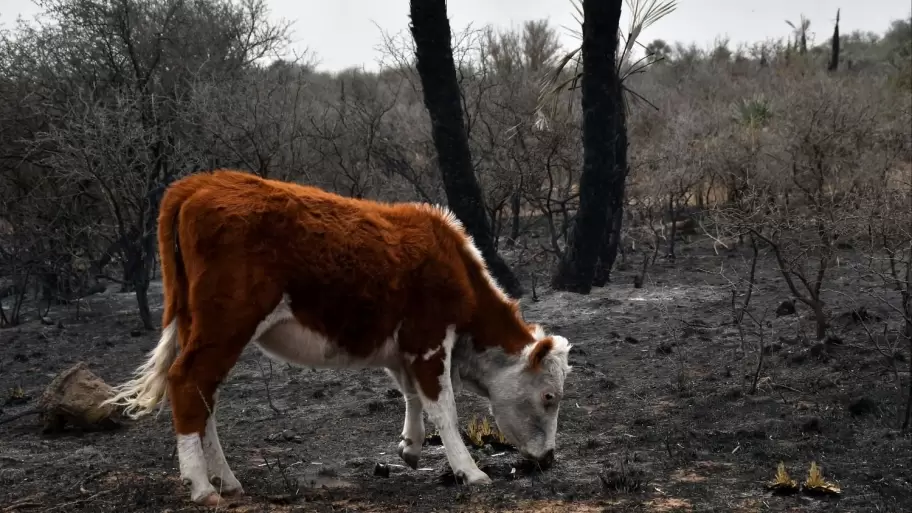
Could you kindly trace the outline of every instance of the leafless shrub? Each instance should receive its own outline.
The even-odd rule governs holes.
[[[748,390],[748,394],[756,394],[767,354],[772,351],[772,346],[767,345],[768,338],[765,327],[765,319],[763,315],[757,315],[751,307],[751,303],[756,285],[758,264],[761,257],[760,247],[754,235],[749,235],[749,239],[751,250],[747,273],[745,277],[739,273],[734,276],[730,275],[723,270],[721,274],[728,281],[729,285],[731,298],[730,302],[732,321],[737,330],[742,354],[746,355],[750,339],[754,341],[753,347],[755,352],[756,363],[751,373],[751,381]]]
[[[27,296],[37,290],[43,313],[52,303],[73,302],[113,280],[140,295],[152,277],[157,200],[169,181],[199,169],[238,167],[264,176],[313,183],[351,196],[444,203],[409,31],[385,37],[380,71],[318,72],[307,54],[301,60],[283,54],[288,24],[270,21],[264,0],[183,2],[176,0],[105,2],[54,0],[41,3],[51,24],[18,27],[0,35],[0,220],[14,229],[0,232],[0,322],[10,324],[32,316]],[[898,162],[908,162],[908,118],[897,114],[906,99],[904,47],[891,50],[888,67],[860,66],[860,61],[875,62],[884,42],[847,39],[839,72],[829,74],[810,40],[806,53],[791,41],[768,41],[734,49],[723,39],[704,50],[692,45],[649,44],[651,56],[640,63],[630,57],[636,22],[627,35],[620,66],[631,101],[627,118],[630,168],[620,240],[623,260],[635,255],[642,286],[659,256],[679,257],[680,229],[694,217],[719,249],[753,241],[772,256],[792,294],[816,313],[818,337],[826,331],[826,284],[846,245],[864,247],[868,260],[858,271],[882,283],[902,277],[904,239],[883,229],[894,228],[908,191],[885,195],[882,183],[896,181]],[[452,34],[462,104],[476,172],[498,244],[537,288],[563,252],[578,209],[582,111],[571,64],[560,74],[558,28],[537,20],[514,30],[467,26]],[[534,124],[543,77],[553,77],[552,111],[546,126]],[[880,287],[877,297],[901,302],[902,294]],[[669,2],[633,2],[661,14]],[[740,314],[743,325],[753,322],[745,312]]]
[[[863,190],[855,236],[864,257],[851,263],[859,279],[858,287],[862,292],[860,300],[870,300],[886,309],[888,316],[880,333],[874,333],[863,314],[856,314],[871,343],[882,355],[892,370],[898,387],[902,390],[902,377],[897,365],[906,357],[908,363],[905,405],[901,422],[902,430],[908,430],[912,421],[912,135],[908,131],[908,126],[912,121],[912,100],[904,97],[892,100],[892,115],[886,113],[879,118],[880,127],[878,131],[880,152],[872,153],[866,178],[859,188]],[[903,345],[908,346],[909,356],[902,355],[899,348]],[[861,305],[855,312],[864,311]]]
[[[828,322],[824,294],[828,273],[835,264],[839,245],[851,237],[863,201],[862,180],[856,170],[864,168],[879,149],[876,133],[875,108],[861,84],[846,79],[834,81],[822,76],[790,85],[790,92],[765,123],[776,135],[766,153],[771,161],[769,167],[749,171],[746,189],[735,204],[718,209],[717,222],[729,228],[729,234],[751,234],[770,248],[780,272],[792,295],[813,311],[816,336],[819,341],[826,337]],[[755,131],[749,124],[744,130]]]
[[[309,170],[314,159],[307,149],[307,138],[310,120],[314,117],[309,108],[313,103],[308,63],[278,61],[266,69],[252,69],[222,81],[197,80],[193,83],[187,116],[203,135],[196,143],[198,153],[217,166],[241,167],[263,177],[289,180],[303,178],[311,183],[314,179]]]

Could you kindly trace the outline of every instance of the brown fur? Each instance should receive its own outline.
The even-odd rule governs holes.
[[[552,349],[554,345],[552,337],[547,337],[540,340],[534,347],[529,356],[529,368],[536,371],[540,369],[545,358]]]
[[[312,187],[265,179],[239,171],[221,170],[193,175],[171,184],[162,201],[159,222],[159,245],[165,296],[164,326],[177,321],[181,351],[168,373],[168,386],[177,433],[202,433],[218,386],[228,374],[261,321],[278,305],[284,293],[289,295],[294,316],[305,326],[318,332],[354,356],[367,357],[384,343],[401,321],[398,339],[402,352],[409,355],[422,355],[441,346],[448,325],[471,334],[477,349],[499,346],[514,355],[534,341],[531,328],[520,319],[516,302],[503,299],[487,280],[485,269],[467,248],[468,234],[448,221],[441,211],[419,204],[389,204],[343,197]],[[428,397],[435,400],[440,391],[439,378],[443,371],[443,350],[426,360],[419,356],[406,366]]]

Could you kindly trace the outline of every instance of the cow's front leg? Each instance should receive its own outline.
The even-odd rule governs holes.
[[[436,351],[430,351],[422,355],[415,356],[410,365],[417,384],[420,399],[431,420],[439,430],[449,463],[457,479],[472,485],[488,484],[492,482],[489,476],[478,468],[462,439],[459,431],[455,397],[450,372],[452,351],[456,338],[455,329],[451,326],[446,332],[443,342]]]
[[[414,383],[404,368],[388,369],[386,370],[396,382],[404,398],[405,404],[405,412],[404,423],[398,448],[398,453],[401,459],[413,469],[417,469],[425,436],[422,404]]]

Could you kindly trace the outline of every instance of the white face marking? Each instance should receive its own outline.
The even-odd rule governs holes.
[[[499,428],[520,451],[533,458],[539,458],[556,448],[556,434],[560,400],[563,394],[564,382],[571,368],[568,364],[568,354],[571,347],[566,338],[556,335],[551,337],[551,349],[544,358],[539,369],[534,371],[529,368],[531,354],[539,342],[531,343],[525,347],[519,359],[499,368],[488,377],[491,405]],[[546,394],[552,394],[553,401],[545,401]],[[494,359],[493,354],[486,357]]]
[[[346,368],[391,367],[395,366],[399,355],[398,338],[399,324],[394,332],[375,353],[364,359],[354,357],[321,334],[299,323],[292,313],[286,297],[259,325],[252,341],[266,354],[274,359],[295,365],[319,368]]]
[[[455,326],[448,326],[442,345],[444,353],[443,364],[444,370],[439,379],[441,389],[437,400],[433,401],[426,397],[418,386],[418,392],[425,409],[428,413],[429,418],[436,426],[440,433],[449,463],[455,474],[460,475],[470,484],[489,483],[490,479],[485,473],[478,468],[461,438],[458,426],[458,419],[453,388],[451,378],[451,363],[453,348],[456,341],[456,335]]]
[[[189,483],[191,491],[191,501],[200,502],[211,494],[218,493],[208,479],[206,460],[203,447],[199,435],[195,433],[187,435],[177,434],[177,445],[180,469],[180,475],[182,480]]]
[[[498,426],[510,442],[526,455],[534,459],[540,459],[556,448],[556,433],[559,408],[566,377],[571,369],[568,363],[570,345],[566,338],[554,335],[550,337],[551,350],[543,357],[540,368],[533,371],[530,367],[530,359],[533,351],[540,340],[538,327],[530,325],[530,330],[537,339],[535,343],[529,344],[520,355],[510,355],[495,347],[478,353],[470,344],[458,344],[454,358],[454,381],[460,380],[469,389],[489,399],[491,412]],[[554,395],[551,399],[546,399],[549,393]]]

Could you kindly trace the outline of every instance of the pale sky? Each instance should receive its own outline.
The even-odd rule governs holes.
[[[678,9],[646,30],[639,40],[644,44],[656,38],[687,43],[694,42],[707,49],[717,37],[728,36],[731,49],[739,42],[752,42],[787,36],[791,30],[785,22],[786,18],[796,23],[802,13],[811,20],[810,32],[818,43],[831,35],[837,8],[841,8],[841,30],[843,34],[858,30],[882,33],[893,19],[908,17],[912,11],[909,0],[732,0],[678,0]],[[317,54],[320,69],[330,71],[362,66],[372,70],[377,68],[377,46],[381,41],[380,29],[393,34],[408,29],[409,0],[267,0],[274,18],[293,21],[294,49],[309,49]],[[459,31],[470,23],[477,27],[489,24],[501,27],[519,26],[525,20],[547,18],[559,29],[566,45],[576,42],[565,27],[577,28],[570,0],[448,0],[448,10],[453,31]],[[29,18],[40,10],[31,0],[0,0],[0,27],[10,28],[18,15]],[[622,23],[626,26],[629,12],[625,2]]]

